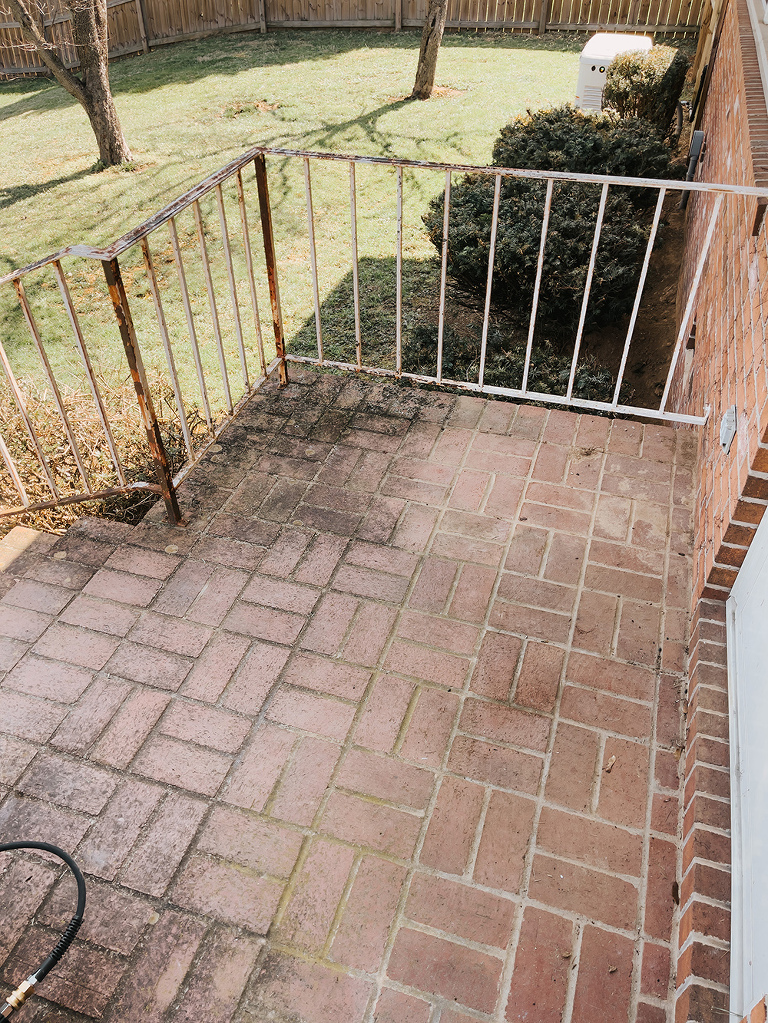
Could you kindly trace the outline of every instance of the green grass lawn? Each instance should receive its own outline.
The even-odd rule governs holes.
[[[255,144],[476,164],[490,162],[493,141],[501,125],[528,107],[558,104],[573,96],[581,40],[485,34],[446,35],[439,58],[437,82],[448,92],[425,103],[405,101],[414,77],[419,41],[417,33],[304,32],[216,36],[113,63],[111,79],[121,120],[135,158],[134,168],[94,172],[95,142],[82,109],[57,84],[41,79],[0,84],[0,275],[72,243],[107,244],[245,149]],[[271,160],[270,171],[287,336],[302,332],[312,311],[300,162]],[[323,164],[314,174],[321,300],[325,301],[349,274],[348,173],[345,165]],[[391,171],[358,169],[359,253],[377,265],[394,251],[394,177]],[[98,265],[69,261],[73,294],[97,363],[109,373],[119,348]],[[79,372],[66,321],[49,274],[30,279],[30,297],[57,370],[74,383]],[[420,219],[429,198],[443,185],[440,174],[406,175],[404,254],[411,264],[432,256]],[[137,324],[149,364],[160,364],[154,313],[137,251],[124,259]],[[0,330],[19,374],[34,373],[36,363],[13,292],[7,286],[0,298]],[[182,306],[171,298],[165,307],[172,332],[184,333]],[[213,202],[204,208],[214,250],[218,235]],[[182,242],[196,250],[190,214]],[[228,201],[229,225],[236,225],[237,209]],[[173,267],[167,266],[166,287],[174,287]],[[170,255],[167,233],[158,240]],[[414,273],[413,288],[421,287],[421,274]]]
[[[106,245],[250,146],[264,145],[483,165],[488,162],[499,127],[527,108],[561,104],[573,97],[582,38],[479,34],[445,35],[436,80],[443,89],[428,102],[409,102],[419,47],[418,33],[304,32],[216,36],[115,62],[109,71],[121,121],[136,161],[130,169],[93,170],[98,150],[83,110],[60,87],[45,78],[0,84],[0,276],[70,244]],[[358,237],[364,305],[364,353],[392,364],[394,344],[395,175],[393,169],[358,168]],[[351,357],[349,178],[345,163],[313,166],[319,277],[326,343],[331,357]],[[286,333],[297,351],[308,351],[314,334],[302,163],[273,157],[268,162]],[[96,369],[112,389],[127,378],[121,347],[98,263],[67,259],[64,267]],[[443,187],[442,174],[406,172],[404,211],[406,327],[435,281],[434,254],[421,221],[429,199]],[[82,379],[69,327],[50,272],[28,278],[28,292],[50,359],[60,381],[82,392]],[[162,228],[151,240],[178,365],[190,406],[197,402],[196,384],[167,230]],[[191,211],[178,219],[207,379],[215,406],[221,407],[222,393]],[[153,305],[138,249],[121,259],[145,361],[158,380],[164,371]],[[38,363],[11,286],[0,287],[0,334],[18,376],[40,379]],[[215,203],[211,197],[202,204],[227,353],[234,357],[235,345]],[[258,205],[251,167],[244,173],[266,339],[271,325],[258,232]],[[251,324],[242,245],[235,241],[234,254],[244,326]],[[231,185],[224,189],[229,226],[236,234],[238,214]],[[239,397],[239,374],[233,357],[232,391]],[[254,349],[252,325],[248,334],[249,351]]]
[[[573,97],[581,42],[575,38],[539,39],[512,35],[472,34],[446,35],[439,58],[437,83],[460,91],[460,95],[421,103],[401,102],[413,85],[419,42],[418,33],[284,32],[222,36],[169,47],[112,63],[110,74],[119,114],[139,170],[133,173],[118,170],[90,173],[98,152],[83,109],[52,81],[39,79],[0,84],[0,274],[72,242],[107,243],[248,147],[257,144],[482,164],[489,160],[495,134],[506,121],[527,108],[557,104]]]

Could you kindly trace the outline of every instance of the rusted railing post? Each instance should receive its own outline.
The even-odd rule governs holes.
[[[266,163],[264,153],[259,153],[254,160],[259,199],[263,240],[275,338],[276,354],[280,361],[279,370],[279,381],[281,387],[287,386],[288,380],[287,366],[279,292],[276,255],[266,172]]]
[[[160,490],[164,500],[168,517],[172,524],[180,524],[182,518],[174,486],[168,457],[162,438],[150,393],[131,315],[128,300],[117,259],[101,261],[109,290],[146,431],[148,444],[154,461]]]

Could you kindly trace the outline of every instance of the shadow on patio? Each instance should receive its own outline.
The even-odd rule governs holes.
[[[0,836],[52,840],[72,851],[89,876],[89,906],[81,937],[26,1010],[28,1020],[211,1021],[215,1023],[468,1023],[472,1020],[548,1023],[661,1023],[670,1017],[678,868],[679,760],[688,629],[691,476],[697,443],[693,432],[296,370],[283,393],[267,383],[180,492],[188,527],[166,527],[157,508],[136,528],[86,518],[62,538],[39,537],[1,576]],[[69,918],[73,888],[49,859],[0,857],[3,982],[16,985],[55,942],[54,928]]]

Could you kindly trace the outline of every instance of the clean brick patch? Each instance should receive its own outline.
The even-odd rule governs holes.
[[[0,593],[0,835],[47,838],[71,850],[89,878],[89,910],[79,938],[30,1010],[30,1019],[250,1023],[667,1023],[677,921],[679,763],[690,566],[683,480],[691,453],[684,432],[364,381],[296,372],[288,389],[262,388],[206,464],[204,488],[193,478],[180,497],[196,516],[182,531],[166,526],[156,508],[138,528],[85,519],[54,545],[33,546],[5,571]],[[697,696],[700,796],[684,857],[683,928],[725,928],[723,873],[711,865],[727,848],[721,647],[706,625],[697,639],[711,675]],[[0,979],[18,984],[69,917],[72,889],[43,858],[0,857]],[[702,969],[707,952],[693,943],[690,968]],[[708,901],[690,900],[693,881],[707,887]]]
[[[569,975],[573,971],[572,952],[574,921],[528,906],[525,910],[509,998],[506,1008],[506,1019],[512,1023],[530,1014],[543,1023],[558,1023],[562,1018],[562,1007],[565,999]]]
[[[422,991],[434,991],[446,998],[482,1011],[491,1012],[496,1001],[501,968],[501,961],[455,943],[408,929],[403,929],[398,934],[388,971],[392,978]]]

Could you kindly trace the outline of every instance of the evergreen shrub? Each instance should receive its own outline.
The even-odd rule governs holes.
[[[653,125],[637,118],[619,118],[609,113],[587,113],[565,104],[558,108],[530,111],[518,117],[502,128],[493,149],[493,165],[503,167],[655,178],[671,177],[669,148]],[[633,202],[653,204],[655,198],[649,190],[642,190],[643,195],[635,196]]]
[[[654,46],[648,51],[631,51],[620,55],[608,66],[603,97],[604,105],[616,111],[621,118],[633,119],[641,118],[653,125],[665,136],[670,134],[676,107],[683,89],[689,65],[689,59],[683,51],[670,46]]]
[[[494,148],[494,163],[499,166],[662,178],[671,177],[670,152],[657,131],[647,123],[603,115],[586,115],[568,106],[552,110],[529,112],[503,128]],[[537,325],[555,337],[573,334],[579,320],[602,186],[588,183],[555,182],[544,256]],[[652,189],[613,187],[609,189],[584,328],[589,330],[623,315],[631,306],[650,226],[645,211],[655,203],[657,193]],[[526,319],[529,315],[536,274],[546,187],[544,182],[506,177],[502,180],[492,293],[494,302]],[[468,174],[452,187],[449,222],[448,267],[452,276],[469,289],[483,294],[486,287],[492,216],[494,181],[491,175]],[[433,198],[423,219],[431,242],[441,251],[444,195]]]

